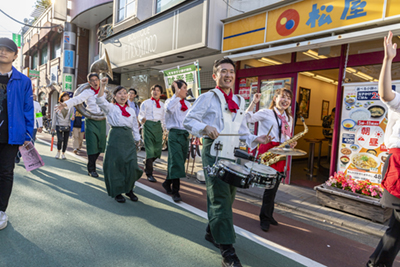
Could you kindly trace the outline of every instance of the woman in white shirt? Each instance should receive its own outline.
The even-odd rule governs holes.
[[[271,148],[278,146],[287,140],[292,136],[292,129],[293,119],[291,115],[290,108],[293,96],[292,91],[285,88],[276,89],[269,109],[262,109],[255,113],[252,111],[254,107],[261,99],[261,94],[255,94],[253,101],[247,110],[246,116],[247,122],[252,123],[259,122],[259,126],[258,135],[264,135],[268,133],[269,129],[273,126],[270,136],[273,138],[273,141],[267,144],[261,144],[258,149],[258,156],[266,152]],[[273,189],[265,189],[263,197],[263,202],[260,213],[260,226],[263,231],[268,231],[271,223],[273,225],[278,225],[278,222],[273,218],[274,200],[281,180],[278,179]],[[282,160],[270,166],[279,172],[283,172],[286,164],[286,160]],[[295,146],[296,142],[292,145]]]
[[[142,176],[143,172],[138,166],[137,162],[136,141],[140,141],[139,129],[136,117],[135,111],[127,105],[128,94],[126,89],[121,86],[115,88],[113,94],[113,103],[109,103],[103,96],[105,87],[107,83],[108,78],[102,78],[101,83],[100,90],[95,101],[101,109],[106,115],[108,124],[109,123],[111,128],[108,134],[106,149],[103,163],[104,177],[108,195],[114,198],[118,203],[123,203],[127,200],[120,194],[124,193],[133,201],[138,201],[138,197],[133,192],[133,188],[136,181]],[[125,145],[121,148],[121,142]]]

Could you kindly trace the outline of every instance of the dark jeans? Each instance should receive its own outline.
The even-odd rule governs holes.
[[[14,173],[15,159],[19,146],[17,145],[11,145],[3,143],[0,143],[0,201],[0,211],[5,212],[7,208],[12,189]]]
[[[56,126],[57,140],[57,147],[58,151],[60,151],[62,147],[62,149],[63,154],[66,150],[68,145],[68,140],[70,132],[71,131],[63,132],[59,131],[60,127],[58,126]]]
[[[400,210],[394,210],[389,222],[389,227],[386,231],[372,255],[371,254],[370,259],[371,266],[379,266],[391,267],[400,249]]]
[[[172,184],[172,194],[175,194],[179,192],[180,186],[180,180],[179,178],[177,179],[166,179],[164,183],[170,188]]]
[[[97,153],[97,154],[88,155],[88,161],[87,168],[88,172],[96,172],[96,161],[98,158],[100,154],[101,153]]]
[[[157,158],[148,158],[150,159],[146,159],[145,168],[145,172],[147,177],[152,176],[153,174],[153,164],[156,159]]]
[[[273,189],[265,189],[263,196],[263,201],[259,217],[260,217],[260,221],[262,225],[263,222],[271,222],[271,219],[273,219],[274,203],[275,197],[280,183],[280,179],[277,179],[277,181]]]

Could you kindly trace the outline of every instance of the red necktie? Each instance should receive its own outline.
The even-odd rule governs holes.
[[[239,107],[233,99],[233,95],[232,90],[230,92],[228,96],[221,88],[217,86],[216,88],[220,90],[224,95],[226,101],[228,105],[229,110],[234,113],[236,113],[239,108]]]
[[[156,102],[156,106],[157,108],[161,108],[160,103],[159,104],[160,99],[157,100],[152,97],[151,96],[151,100],[154,100]]]
[[[182,99],[180,100],[181,106],[181,111],[186,112],[184,111],[188,110],[188,108],[185,103],[184,99]]]
[[[95,93],[95,95],[97,95],[99,91],[100,88],[97,89],[97,90],[92,87],[90,87]]]
[[[117,103],[115,104],[121,109],[122,113],[122,115],[126,117],[130,117],[132,115],[130,114],[126,111],[126,109],[128,106],[127,104],[123,105],[125,106],[123,107]]]

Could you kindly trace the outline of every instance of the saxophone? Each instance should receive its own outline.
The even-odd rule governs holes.
[[[265,165],[269,166],[276,163],[277,162],[284,159],[287,156],[283,155],[280,155],[274,154],[270,152],[266,152],[261,155],[260,156],[261,163]],[[297,134],[290,139],[282,143],[281,145],[277,146],[277,148],[282,148],[296,141],[302,137],[308,132],[308,128],[303,117],[301,116],[300,115],[301,120],[303,123],[304,127],[304,131]]]

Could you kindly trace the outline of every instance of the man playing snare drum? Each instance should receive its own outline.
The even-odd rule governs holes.
[[[239,112],[246,112],[240,109],[239,110],[240,98],[233,94],[232,90],[235,79],[235,65],[229,58],[224,58],[214,62],[213,71],[213,78],[216,82],[216,91],[208,92],[200,96],[195,102],[192,108],[187,115],[183,123],[185,128],[197,137],[207,136],[203,140],[203,146],[202,157],[203,167],[213,165],[216,158],[210,154],[211,147],[213,140],[217,138],[223,129],[233,122],[223,120],[223,112],[229,112],[233,114],[233,121]],[[236,188],[216,177],[209,177],[205,171],[207,194],[207,200],[209,225],[207,226],[205,239],[220,248],[223,259],[221,265],[235,267],[242,266],[236,254],[232,244],[235,242],[235,234],[233,224],[233,220],[232,205],[235,198]],[[237,131],[231,134],[244,134],[240,139],[245,139],[248,146],[254,148],[260,143],[267,143],[271,141],[270,137],[266,135],[258,137],[251,135],[244,120]],[[216,94],[218,90],[223,94],[225,101]]]

